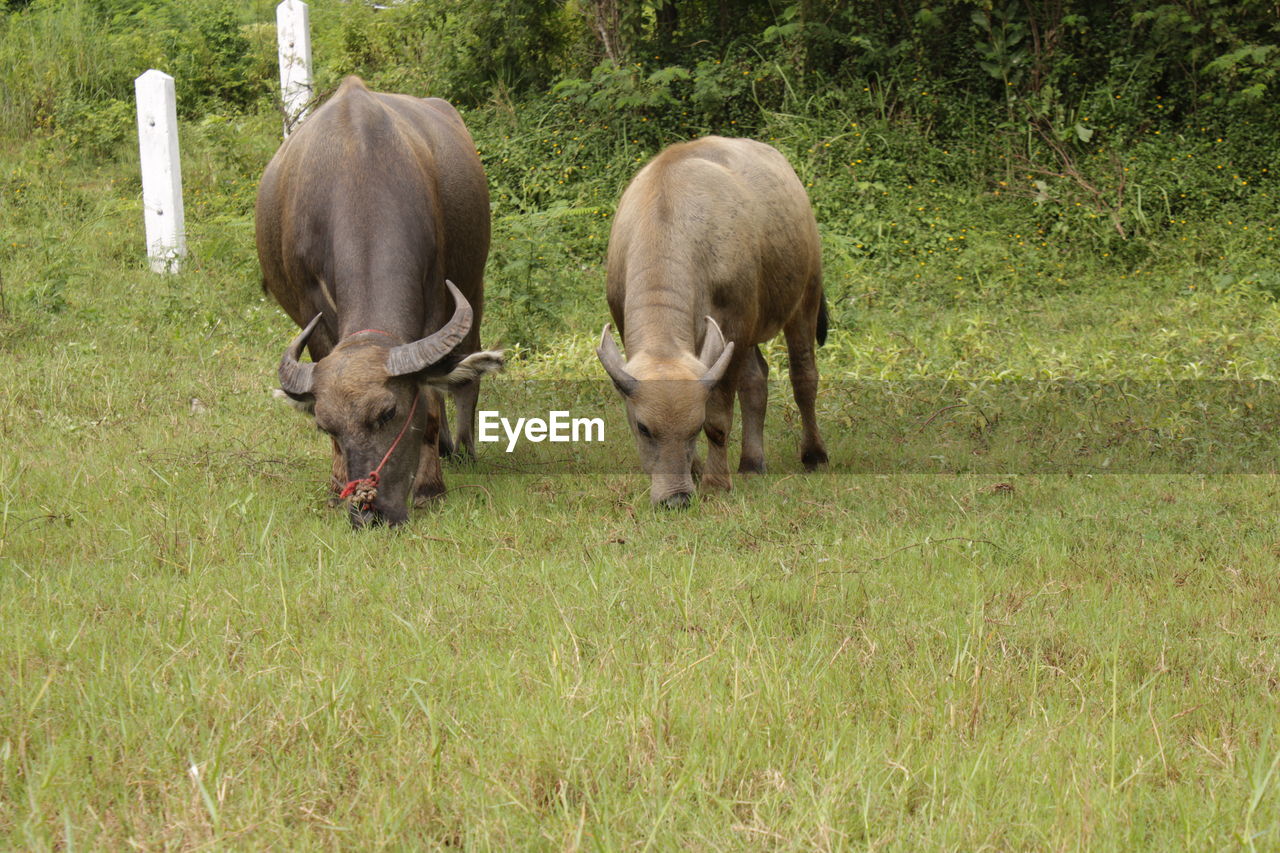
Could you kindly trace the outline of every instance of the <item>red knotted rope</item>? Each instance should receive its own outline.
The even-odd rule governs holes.
[[[365,506],[373,502],[377,495],[377,488],[380,478],[380,472],[400,442],[412,420],[420,395],[420,391],[415,396],[407,417],[399,433],[377,466],[364,478],[349,481],[339,493],[339,499],[354,498],[356,503]]]

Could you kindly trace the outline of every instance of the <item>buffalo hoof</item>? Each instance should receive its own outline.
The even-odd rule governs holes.
[[[739,475],[764,475],[766,472],[766,466],[763,459],[751,460],[744,458],[740,460],[738,471]]]
[[[444,497],[446,493],[446,487],[442,484],[426,484],[415,489],[413,502],[415,508],[421,508],[439,503]]]
[[[824,448],[819,447],[807,450],[802,453],[801,461],[806,472],[812,472],[828,463],[828,456]]]
[[[473,448],[461,443],[456,445],[451,446],[447,450],[442,446],[440,452],[441,458],[456,464],[468,464],[475,461],[475,453]]]
[[[730,491],[732,487],[731,477],[727,474],[719,475],[705,474],[700,483],[701,490],[706,491]]]
[[[666,509],[685,509],[690,505],[691,499],[691,495],[685,491],[668,496],[657,503]]]

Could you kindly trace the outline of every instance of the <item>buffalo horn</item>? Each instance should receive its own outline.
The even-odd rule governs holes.
[[[709,388],[714,387],[725,373],[734,349],[734,342],[726,343],[722,331],[714,319],[709,315],[705,318],[707,324],[699,359],[708,369],[700,379],[701,383]]]
[[[620,392],[625,396],[630,396],[636,388],[637,380],[626,372],[624,362],[611,333],[611,326],[607,322],[603,328],[601,339],[596,351],[599,358],[606,371]]]
[[[698,357],[705,367],[711,367],[719,357],[725,345],[725,339],[719,326],[712,316],[708,315],[705,317],[706,325],[703,343]]]
[[[446,287],[452,295],[456,306],[452,318],[441,328],[430,336],[392,348],[386,359],[386,367],[390,375],[399,376],[417,373],[439,361],[461,343],[471,328],[473,317],[472,309],[467,300],[451,281],[445,280]]]
[[[321,319],[322,314],[317,314],[310,322],[291,342],[286,349],[279,365],[278,374],[282,389],[291,396],[300,397],[310,394],[313,387],[313,363],[303,363],[299,361],[302,348]]]

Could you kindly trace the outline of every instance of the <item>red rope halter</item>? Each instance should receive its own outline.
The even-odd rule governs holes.
[[[378,485],[380,478],[380,472],[400,442],[413,418],[419,399],[420,391],[415,396],[407,417],[399,433],[377,466],[364,478],[348,481],[339,494],[340,500],[354,497],[357,503],[366,506],[376,498]]]

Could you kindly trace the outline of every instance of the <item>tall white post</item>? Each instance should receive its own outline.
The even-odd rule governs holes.
[[[156,272],[176,272],[186,251],[185,229],[174,78],[154,68],[136,78],[135,83],[147,252],[152,270]]]
[[[298,0],[284,0],[276,6],[279,63],[282,99],[285,114],[284,123],[284,133],[286,137],[293,128],[305,118],[308,104],[312,96],[311,81],[311,48],[309,28],[309,10],[307,4]]]

